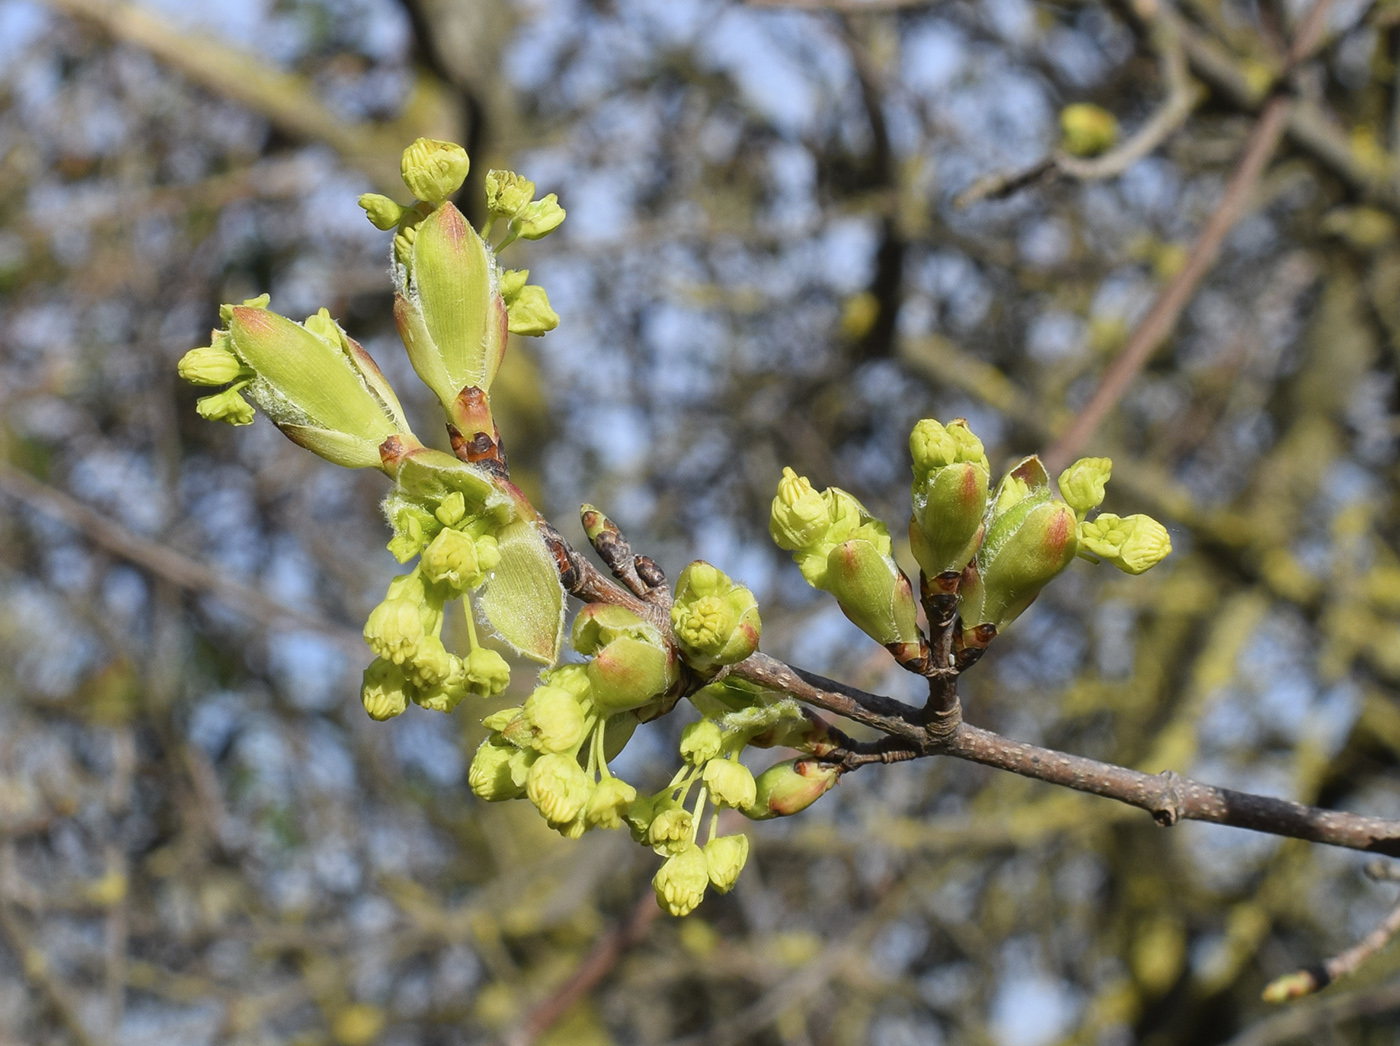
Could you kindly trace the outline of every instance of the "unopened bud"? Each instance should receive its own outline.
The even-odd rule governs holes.
[[[1087,513],[1101,504],[1105,496],[1105,487],[1111,476],[1112,463],[1110,458],[1083,458],[1075,462],[1061,473],[1057,484],[1062,497],[1076,512],[1081,521]]]
[[[386,196],[366,192],[358,198],[358,204],[366,213],[367,218],[374,226],[382,231],[387,231],[397,226],[403,215],[405,208]]]
[[[383,601],[371,611],[363,631],[364,639],[376,655],[401,666],[412,657],[425,636],[419,604],[408,599],[391,598]]]
[[[248,379],[254,375],[234,354],[226,348],[218,346],[191,349],[177,363],[177,372],[182,379],[196,385],[211,386],[223,385],[238,379]]]
[[[363,675],[361,694],[363,706],[372,719],[383,721],[396,716],[407,710],[409,683],[402,669],[391,661],[377,657],[366,669]]]
[[[966,572],[959,596],[959,613],[966,626],[989,624],[1001,630],[1029,606],[1043,587],[1069,565],[1078,550],[1077,519],[1073,509],[1063,502],[1052,500],[1042,491],[1015,504],[1009,512],[993,520],[973,567]]]
[[[254,407],[245,401],[239,391],[242,385],[213,395],[200,398],[196,402],[196,411],[205,420],[222,422],[237,426],[250,425],[254,419]]]
[[[573,756],[566,754],[546,754],[539,757],[529,768],[526,783],[527,796],[552,826],[561,826],[573,821],[585,810],[594,786]]]
[[[683,729],[679,748],[681,756],[686,763],[693,766],[700,766],[717,757],[722,750],[723,732],[713,720],[703,719],[697,722],[689,724]]]
[[[585,729],[585,715],[573,694],[560,687],[545,685],[536,688],[525,702],[520,715],[504,729],[504,736],[513,743],[522,747],[530,747],[542,753],[557,753],[572,750],[582,740]]]
[[[770,533],[777,546],[788,551],[801,551],[818,543],[825,535],[831,523],[827,503],[806,477],[799,476],[790,468],[785,467],[771,508]]]
[[[518,751],[512,747],[498,745],[488,738],[478,748],[468,769],[468,784],[474,794],[487,801],[494,802],[518,798],[525,794],[525,788],[513,779],[512,760]]]
[[[688,914],[700,904],[709,883],[709,873],[704,851],[691,842],[682,850],[669,858],[653,878],[653,885],[660,907],[673,916],[680,917]]]
[[[761,820],[794,814],[807,808],[836,784],[841,774],[840,765],[822,762],[812,758],[799,758],[779,763],[767,769],[756,778],[756,794],[754,802],[741,811],[750,819]]]
[[[422,570],[432,581],[448,585],[456,592],[469,591],[479,586],[485,579],[485,574],[477,554],[477,545],[470,535],[449,528],[441,531],[422,552]]]
[[[538,240],[551,232],[560,225],[566,216],[566,212],[558,203],[556,194],[551,193],[543,198],[524,207],[515,217],[514,224],[521,238],[532,240]]]
[[[917,623],[917,607],[910,584],[888,553],[882,554],[871,541],[860,539],[845,542],[833,549],[829,555],[824,588],[835,596],[846,616],[872,638],[883,645],[918,643],[921,635]]]
[[[401,159],[401,175],[405,184],[416,198],[435,204],[442,204],[461,187],[469,172],[470,163],[465,149],[458,144],[420,137],[404,150]]]
[[[556,328],[561,320],[552,307],[544,288],[536,285],[523,286],[507,303],[508,327],[510,333],[522,336],[538,337]]]
[[[497,652],[483,647],[478,647],[470,652],[463,661],[465,672],[465,683],[469,692],[478,697],[489,698],[502,693],[510,682],[510,668],[505,659]]]
[[[1079,532],[1083,550],[1110,562],[1119,569],[1130,574],[1141,574],[1157,564],[1171,552],[1170,537],[1165,527],[1152,517],[1140,514],[1120,518],[1110,513],[1102,513],[1093,520],[1080,525]]]
[[[534,183],[513,172],[493,169],[488,171],[485,177],[485,191],[488,212],[511,219],[523,208],[533,201],[536,187]]]
[[[756,601],[750,589],[734,583],[722,572],[708,563],[697,561],[686,568],[677,582],[675,599],[671,611],[672,628],[683,657],[694,668],[703,672],[742,661],[757,649],[761,631],[761,623]]]
[[[634,787],[617,777],[607,777],[598,783],[589,799],[585,813],[585,817],[589,824],[599,828],[612,829],[622,827],[623,818],[636,798],[636,791]]]
[[[646,842],[659,854],[676,854],[692,843],[696,832],[692,813],[679,806],[660,810],[650,822],[646,835]]]
[[[749,852],[749,840],[746,835],[738,834],[711,838],[703,848],[710,882],[719,893],[724,894],[731,890],[746,863]]]
[[[752,806],[756,797],[756,786],[753,774],[741,763],[732,759],[717,758],[709,761],[704,768],[703,781],[716,804],[742,809]]]

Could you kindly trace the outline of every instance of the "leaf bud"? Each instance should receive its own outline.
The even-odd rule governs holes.
[[[1075,511],[1081,521],[1087,513],[1101,504],[1105,496],[1105,486],[1111,477],[1112,463],[1110,458],[1082,458],[1075,462],[1060,474],[1057,484],[1062,497]]]
[[[706,763],[703,774],[703,781],[716,804],[742,809],[752,806],[756,797],[756,785],[753,775],[746,766],[736,760],[717,758]]]
[[[566,752],[575,748],[583,738],[586,725],[584,713],[573,694],[560,687],[544,685],[535,689],[527,699],[519,716],[504,729],[504,736],[519,747],[530,747],[542,753]]]
[[[697,722],[689,724],[683,729],[679,748],[681,756],[686,763],[693,766],[700,766],[714,759],[720,754],[723,744],[723,731],[712,719],[702,719]]]
[[[670,915],[680,917],[688,914],[700,904],[709,883],[708,866],[704,852],[693,843],[689,843],[686,847],[666,860],[653,878],[653,885],[659,906]]]
[[[990,624],[1001,630],[1023,612],[1037,596],[1042,588],[1069,565],[1078,550],[1077,521],[1073,508],[1062,502],[1049,499],[1048,492],[1040,491],[1017,502],[1007,513],[993,519],[974,563],[965,574],[959,596],[959,613],[966,626]]]
[[[364,193],[358,199],[358,204],[366,213],[367,218],[374,226],[382,231],[388,231],[398,225],[403,216],[405,208],[386,196],[372,193]]]
[[[756,600],[750,590],[734,583],[722,572],[704,561],[696,561],[685,569],[678,580],[671,615],[673,631],[684,659],[694,668],[703,672],[742,661],[757,649],[761,630],[761,623]]]
[[[757,776],[755,801],[741,811],[750,819],[761,820],[794,814],[806,809],[835,785],[842,773],[838,764],[822,762],[812,758],[798,758],[775,764]]]
[[[511,762],[518,751],[511,747],[498,745],[488,738],[478,748],[469,767],[467,778],[470,789],[477,796],[485,801],[495,802],[519,798],[525,793],[525,788],[513,779]]]
[[[526,285],[507,301],[508,329],[510,333],[522,336],[537,337],[555,329],[561,320],[552,308],[544,288],[536,285]]]
[[[1152,517],[1141,514],[1119,517],[1110,513],[1101,513],[1094,520],[1079,524],[1080,541],[1084,550],[1110,562],[1119,569],[1130,574],[1141,574],[1163,560],[1171,551],[1170,537],[1165,527]]]
[[[636,789],[618,777],[606,777],[598,783],[589,799],[584,817],[591,826],[607,829],[621,828],[623,822],[623,818],[636,798]]]
[[[719,893],[726,894],[732,889],[747,860],[749,852],[749,838],[743,834],[711,838],[703,848],[710,882]]]
[[[403,181],[416,198],[436,205],[444,202],[458,190],[466,179],[470,165],[468,155],[463,147],[454,143],[419,137],[402,152],[400,170]]]
[[[981,538],[989,484],[989,467],[982,444],[960,418],[944,426],[932,419],[923,419],[915,426],[910,438],[914,477],[912,489],[913,512],[909,533],[912,551],[924,574],[930,578],[951,570],[960,570],[972,559]]]
[[[640,708],[668,691],[679,677],[677,659],[671,650],[647,641],[622,636],[609,643],[588,662],[586,668],[592,702],[604,715]]]
[[[254,408],[244,400],[240,392],[243,384],[222,392],[200,398],[196,402],[196,411],[205,420],[222,422],[237,426],[250,425],[254,419]]]
[[[834,595],[847,617],[873,639],[884,645],[918,643],[921,635],[917,622],[917,609],[911,585],[887,552],[882,554],[876,545],[864,538],[845,542],[832,549],[829,555],[823,587]]]
[[[554,753],[542,755],[530,766],[526,781],[526,794],[552,827],[564,826],[575,820],[585,809],[594,786],[573,755]]]
[[[364,670],[361,693],[362,703],[370,718],[381,721],[397,716],[406,710],[409,699],[408,692],[410,685],[402,669],[391,661],[378,657]]]

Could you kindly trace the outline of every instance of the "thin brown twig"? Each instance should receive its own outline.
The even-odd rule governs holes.
[[[648,890],[635,906],[629,919],[603,935],[566,981],[529,1014],[521,1026],[505,1040],[507,1046],[530,1046],[545,1032],[559,1021],[571,1007],[587,994],[615,968],[627,952],[643,940],[652,924],[660,913],[660,908]]]
[[[363,653],[363,642],[357,633],[312,611],[288,606],[213,568],[154,541],[136,535],[80,501],[0,461],[0,492],[44,513],[54,515],[98,547],[143,568],[186,591],[211,595],[248,617],[261,622],[288,621],[323,634],[350,650]]]

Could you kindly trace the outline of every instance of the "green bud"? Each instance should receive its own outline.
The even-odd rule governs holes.
[[[499,290],[502,297],[508,306],[518,299],[527,284],[529,269],[506,270],[499,273]]]
[[[453,659],[457,668],[452,677],[439,684],[417,690],[412,696],[415,703],[421,707],[433,711],[449,714],[464,700],[468,692],[464,685],[464,677],[460,670],[460,659]]]
[[[1110,562],[1119,569],[1130,574],[1141,574],[1157,564],[1171,552],[1170,537],[1165,527],[1152,517],[1141,514],[1121,518],[1110,513],[1101,513],[1093,520],[1079,525],[1079,536],[1084,550]]]
[[[1063,502],[1050,500],[1047,492],[1042,490],[1028,495],[990,523],[985,540],[972,567],[965,573],[959,596],[959,613],[966,626],[989,624],[1001,629],[1021,614],[1038,595],[1042,587],[1067,567],[1078,551],[1077,520],[1073,509]]]
[[[405,563],[420,554],[441,526],[431,513],[415,505],[403,503],[400,499],[396,505],[393,495],[385,505],[386,513],[390,515],[394,536],[386,546],[400,563]]]
[[[364,708],[371,718],[381,721],[397,716],[406,710],[409,699],[409,683],[402,669],[397,665],[383,658],[376,658],[366,669],[363,675],[361,695]]]
[[[270,295],[266,292],[256,297],[243,300],[242,307],[257,309],[266,309],[270,302]],[[238,306],[226,303],[221,305],[219,311],[221,322],[227,326],[232,320],[234,311]]]
[[[588,663],[586,668],[592,702],[604,715],[640,708],[668,691],[680,676],[677,660],[671,650],[647,641],[622,636],[605,645]]]
[[[881,554],[877,546],[864,538],[840,544],[829,554],[824,588],[835,596],[847,617],[873,639],[884,645],[918,643],[921,635],[917,622],[917,609],[911,585],[888,553]]]
[[[656,816],[659,796],[640,796],[631,803],[623,816],[634,842],[649,845],[650,827]]]
[[[584,817],[591,826],[607,829],[614,829],[622,826],[624,816],[629,810],[636,797],[636,789],[618,777],[606,777],[599,783],[590,796]]]
[[[586,726],[584,713],[574,695],[560,687],[544,685],[535,689],[525,703],[519,716],[507,726],[503,732],[506,739],[521,747],[530,747],[542,753],[556,753],[569,751],[575,748],[583,738]]]
[[[513,298],[508,301],[507,307],[509,332],[517,335],[535,337],[540,336],[556,328],[559,323],[559,315],[551,308],[545,289],[536,285],[528,285],[521,288]]]
[[[486,572],[478,556],[477,543],[467,534],[449,528],[441,531],[422,552],[422,568],[425,575],[435,582],[445,584],[457,592],[469,591],[479,587],[486,577]]]
[[[732,889],[747,860],[749,852],[749,839],[745,834],[710,838],[703,849],[707,867],[709,881],[719,893],[726,894]]]
[[[454,206],[445,203],[417,225],[412,247],[410,280],[407,293],[398,295],[394,309],[399,331],[414,369],[435,394],[450,417],[458,395],[468,386],[488,391],[506,347],[508,318],[505,303],[492,285],[493,261],[481,238]]]
[[[696,561],[685,569],[678,580],[671,615],[673,631],[685,661],[699,671],[705,672],[744,660],[757,649],[761,631],[761,624],[756,600],[750,590],[734,583],[723,573],[708,563]]]
[[[794,814],[807,808],[836,784],[841,774],[840,765],[822,762],[812,758],[799,758],[776,764],[757,776],[755,801],[741,811],[750,819],[761,820]]]
[[[683,729],[680,745],[680,754],[686,763],[693,766],[700,766],[716,758],[722,750],[723,734],[721,729],[713,720],[703,719],[697,722],[689,724]]]
[[[434,512],[435,517],[443,526],[454,527],[464,520],[467,514],[467,508],[465,498],[461,491],[451,491],[442,498]]]
[[[960,418],[945,426],[929,418],[918,422],[910,437],[914,476],[912,489],[913,513],[909,532],[912,551],[924,574],[930,578],[951,570],[961,570],[972,558],[981,539],[989,482],[989,467],[982,444]]]
[[[567,690],[580,702],[591,699],[590,685],[585,665],[579,664],[564,664],[542,673],[541,680],[549,685]]]
[[[633,639],[659,647],[664,647],[665,643],[659,631],[631,610],[613,604],[593,603],[582,607],[575,620],[571,635],[571,643],[578,652],[586,656],[595,654],[619,638]]]
[[[371,611],[363,631],[364,639],[376,655],[400,666],[410,660],[425,637],[425,632],[419,603],[408,599],[390,598],[380,603]]]
[[[705,763],[703,780],[715,804],[743,809],[753,806],[756,796],[756,784],[752,773],[741,763],[735,760],[720,758]]]
[[[250,379],[254,374],[245,367],[235,354],[224,347],[211,346],[189,350],[177,363],[177,372],[182,379],[193,384],[207,386],[223,385],[238,379]]]
[[[530,766],[526,781],[526,794],[552,827],[566,826],[577,818],[585,810],[594,787],[573,755],[555,753],[542,755]]]
[[[521,713],[522,709],[519,705],[498,710],[484,717],[481,724],[490,732],[498,734],[517,716]],[[505,739],[501,738],[503,744]]]
[[[518,751],[514,748],[498,746],[489,738],[479,746],[470,765],[468,773],[468,784],[474,794],[486,801],[495,802],[518,798],[525,794],[525,788],[513,780],[511,761]]]
[[[444,202],[458,190],[466,179],[470,165],[468,155],[463,147],[454,143],[420,137],[404,150],[401,159],[401,175],[405,184],[416,198],[436,205]]]
[[[695,827],[693,815],[682,807],[674,806],[661,809],[651,820],[646,833],[646,842],[659,854],[665,855],[678,853],[694,843]]]
[[[658,871],[652,880],[658,903],[663,910],[675,917],[685,916],[695,909],[702,901],[709,882],[708,866],[704,852],[692,842],[667,860]]]
[[[827,503],[806,477],[798,476],[790,467],[785,467],[771,508],[770,533],[776,544],[782,549],[793,552],[804,550],[820,542],[830,527],[830,518]]]
[[[565,210],[558,204],[556,194],[550,193],[542,199],[529,204],[518,213],[513,224],[520,237],[530,240],[537,240],[544,237],[560,225],[566,216]]]
[[[487,208],[491,214],[511,218],[533,201],[536,188],[534,183],[513,172],[493,169],[488,171],[485,180]]]
[[[1105,496],[1105,486],[1111,477],[1112,463],[1110,458],[1081,458],[1061,473],[1058,480],[1060,494],[1082,520],[1087,513],[1101,504]]]
[[[404,670],[410,680],[419,688],[429,690],[461,682],[464,674],[460,660],[447,651],[441,639],[435,635],[423,635],[416,645],[411,655],[403,664]]]
[[[398,225],[406,209],[386,196],[366,192],[358,198],[358,204],[366,213],[367,218],[374,226],[382,231],[388,231]]]
[[[463,661],[466,687],[472,695],[484,698],[496,696],[505,690],[510,680],[510,669],[505,659],[498,652],[482,647],[478,647],[470,652]]]
[[[293,441],[342,467],[382,467],[379,447],[390,435],[410,435],[401,406],[371,359],[325,316],[337,336],[333,340],[264,308],[242,306],[231,309],[230,331],[232,350],[258,375],[248,391],[272,421]]]
[[[245,386],[241,384],[222,392],[201,398],[196,401],[196,411],[204,420],[223,422],[236,426],[250,425],[254,419],[254,408],[244,400],[239,390]]]
[[[1077,103],[1066,106],[1059,114],[1062,133],[1062,148],[1075,157],[1093,157],[1105,152],[1115,144],[1118,134],[1118,123],[1113,114],[1099,106],[1087,103]]]

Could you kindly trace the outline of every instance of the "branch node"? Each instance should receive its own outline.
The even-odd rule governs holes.
[[[1182,799],[1177,786],[1182,778],[1172,770],[1167,770],[1158,775],[1162,783],[1160,791],[1153,800],[1150,812],[1158,825],[1165,828],[1175,825],[1180,820]]]

